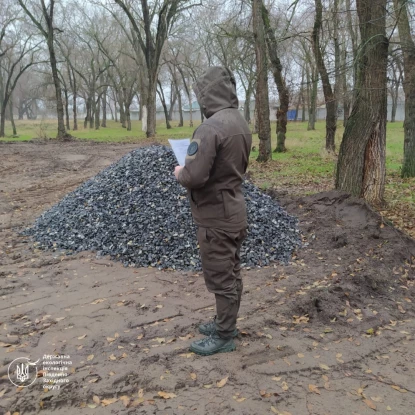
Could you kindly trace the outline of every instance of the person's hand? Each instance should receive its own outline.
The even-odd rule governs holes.
[[[179,177],[180,172],[183,168],[183,166],[176,166],[175,169],[174,173],[177,180],[178,180],[178,175]]]

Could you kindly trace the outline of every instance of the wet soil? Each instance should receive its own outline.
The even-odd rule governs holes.
[[[67,143],[48,142],[0,144],[0,413],[119,414],[290,414],[294,415],[411,414],[415,405],[414,278],[415,241],[386,223],[363,202],[338,192],[328,192],[301,198],[291,198],[286,191],[272,194],[289,212],[299,218],[304,244],[288,265],[275,264],[271,267],[244,270],[244,298],[238,323],[239,333],[236,352],[201,358],[187,351],[191,341],[201,337],[196,326],[214,315],[214,298],[206,291],[201,273],[164,272],[155,269],[127,268],[108,259],[97,259],[91,251],[67,257],[59,252],[37,250],[29,239],[19,236],[19,230],[33,222],[36,217],[86,180],[136,147],[132,144],[101,144],[75,141]],[[52,384],[44,382],[42,360],[44,355],[70,355],[69,381],[58,390],[48,389]],[[33,362],[38,361],[38,379],[30,387],[18,388],[11,383],[7,374],[9,363],[19,357],[28,357]]]

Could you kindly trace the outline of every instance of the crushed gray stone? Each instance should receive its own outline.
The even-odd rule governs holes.
[[[146,267],[157,267],[161,269],[200,270],[200,260],[196,237],[196,229],[192,219],[186,190],[176,180],[172,172],[177,164],[171,148],[163,146],[151,146],[134,150],[80,186],[39,217],[31,227],[22,233],[33,237],[37,248],[61,250],[72,253],[88,250],[96,251],[98,256],[108,255],[113,259],[121,261],[125,266]],[[295,249],[301,245],[297,219],[287,214],[276,201],[245,180],[243,190],[246,198],[249,224],[248,235],[241,249],[241,259],[245,267],[265,266],[275,261],[287,262]]]

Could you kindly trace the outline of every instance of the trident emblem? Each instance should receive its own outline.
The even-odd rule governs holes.
[[[17,376],[16,376],[19,381],[23,383],[24,382],[29,379],[29,365],[27,364],[22,363],[21,366],[17,365],[17,371],[16,369]]]

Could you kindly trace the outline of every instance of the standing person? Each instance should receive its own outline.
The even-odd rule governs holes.
[[[240,271],[240,247],[246,236],[247,221],[246,206],[241,187],[243,176],[247,169],[252,140],[252,136],[248,125],[238,109],[235,78],[229,68],[219,67],[210,67],[196,82],[194,90],[206,119],[195,131],[188,149],[184,167],[176,166],[175,177],[188,191],[192,214],[198,229],[197,234],[205,282],[208,290],[216,296],[216,315],[213,320],[199,326],[199,331],[208,337],[193,342],[190,348],[195,354],[206,355],[232,351],[236,348],[233,338],[237,336],[236,323],[243,287]]]

